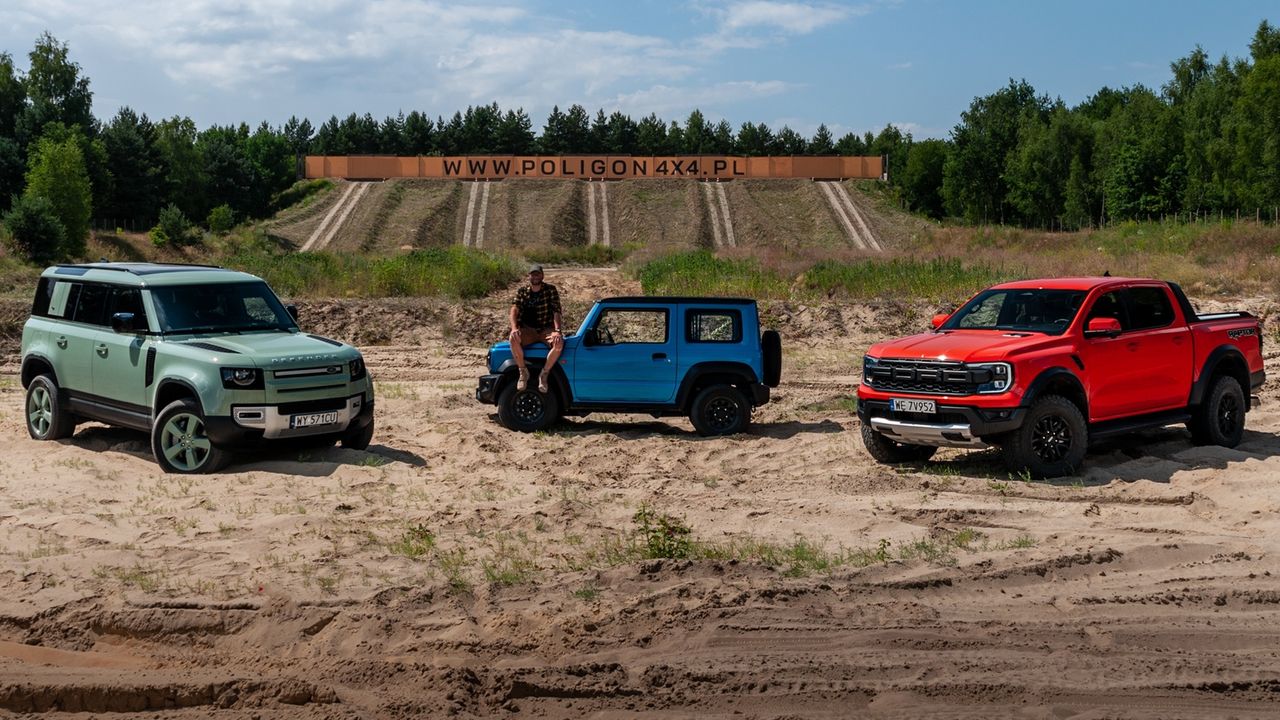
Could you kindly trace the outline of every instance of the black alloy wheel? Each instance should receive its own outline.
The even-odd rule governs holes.
[[[1070,426],[1063,417],[1055,415],[1051,415],[1040,418],[1034,427],[1031,446],[1037,457],[1045,463],[1056,463],[1062,460],[1070,450],[1072,438]]]

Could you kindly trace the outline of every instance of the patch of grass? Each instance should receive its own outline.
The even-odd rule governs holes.
[[[646,559],[686,559],[692,555],[694,547],[690,536],[692,531],[683,521],[670,515],[659,513],[643,504],[633,517],[640,539],[642,557]]]
[[[396,554],[402,555],[411,559],[418,559],[436,549],[436,539],[434,533],[424,525],[419,524],[407,528],[398,540],[388,546],[388,550]]]
[[[637,274],[644,293],[648,295],[735,296],[759,298],[779,298],[788,296],[788,282],[775,271],[762,267],[758,260],[751,258],[737,259],[721,258],[706,250],[674,254],[654,259],[639,268]]]
[[[291,297],[373,297],[444,296],[461,299],[482,297],[519,279],[521,272],[516,262],[509,257],[458,246],[425,249],[390,257],[376,257],[357,254],[307,253],[276,254],[261,248],[242,250],[224,259],[225,266],[263,277],[279,294]]]
[[[492,556],[481,561],[481,568],[487,582],[507,586],[528,582],[536,573],[536,563],[522,548],[517,546],[510,538],[499,536]]]
[[[383,399],[392,400],[405,399],[416,400],[419,396],[416,390],[406,385],[399,383],[387,383],[375,382],[376,394]]]
[[[596,600],[600,594],[600,589],[593,584],[589,583],[580,588],[572,593],[574,596],[584,601],[590,602]]]
[[[276,212],[295,205],[304,207],[314,201],[317,195],[334,188],[334,181],[325,178],[297,181],[292,186],[277,194],[272,199],[272,208]]]
[[[811,297],[875,298],[896,296],[923,297],[934,299],[963,297],[990,285],[1017,277],[1017,273],[979,263],[964,263],[957,259],[933,259],[896,258],[888,260],[867,260],[858,262],[820,261],[802,274],[795,284],[800,292]]]

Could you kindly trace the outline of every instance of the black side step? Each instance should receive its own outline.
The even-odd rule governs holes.
[[[1142,430],[1185,423],[1191,420],[1191,413],[1184,409],[1175,410],[1123,419],[1098,423],[1090,427],[1089,432],[1090,442],[1118,435],[1126,434]]]

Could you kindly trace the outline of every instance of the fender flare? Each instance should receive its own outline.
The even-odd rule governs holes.
[[[699,379],[711,375],[726,375],[735,377],[745,384],[756,384],[760,382],[752,368],[747,363],[728,361],[710,361],[697,364],[689,368],[682,381],[676,395],[675,404],[684,409],[692,398],[692,392]]]
[[[1076,374],[1066,367],[1054,366],[1043,371],[1032,381],[1023,397],[1020,407],[1028,408],[1052,385],[1065,382],[1071,386],[1076,396],[1072,399],[1082,404],[1081,411],[1085,418],[1088,419],[1088,396],[1083,383]]]
[[[55,383],[61,389],[52,361],[46,356],[41,353],[32,352],[22,359],[20,373],[21,385],[25,390],[30,382],[37,374],[33,372],[29,373],[29,368],[36,362],[40,362],[48,368],[48,373],[52,375]]]
[[[187,390],[192,398],[201,406],[201,411],[204,412],[203,402],[199,393],[195,386],[185,379],[176,377],[166,377],[159,380],[155,392],[152,397],[152,402],[156,404],[152,410],[153,421],[160,413],[164,408],[159,406],[156,400],[163,395],[164,391],[170,386],[175,385],[181,386]]]
[[[1249,367],[1244,354],[1236,347],[1228,344],[1219,346],[1210,352],[1197,379],[1192,385],[1189,396],[1188,405],[1193,406],[1201,404],[1206,394],[1209,390],[1209,383],[1218,373],[1218,368],[1225,363],[1236,364],[1243,369],[1243,373],[1233,373],[1241,385],[1247,399],[1250,392]]]

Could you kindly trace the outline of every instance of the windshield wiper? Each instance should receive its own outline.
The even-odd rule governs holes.
[[[201,326],[197,327],[172,329],[166,330],[166,334],[190,334],[213,333],[232,333],[239,334],[240,331],[233,327],[219,326]]]

